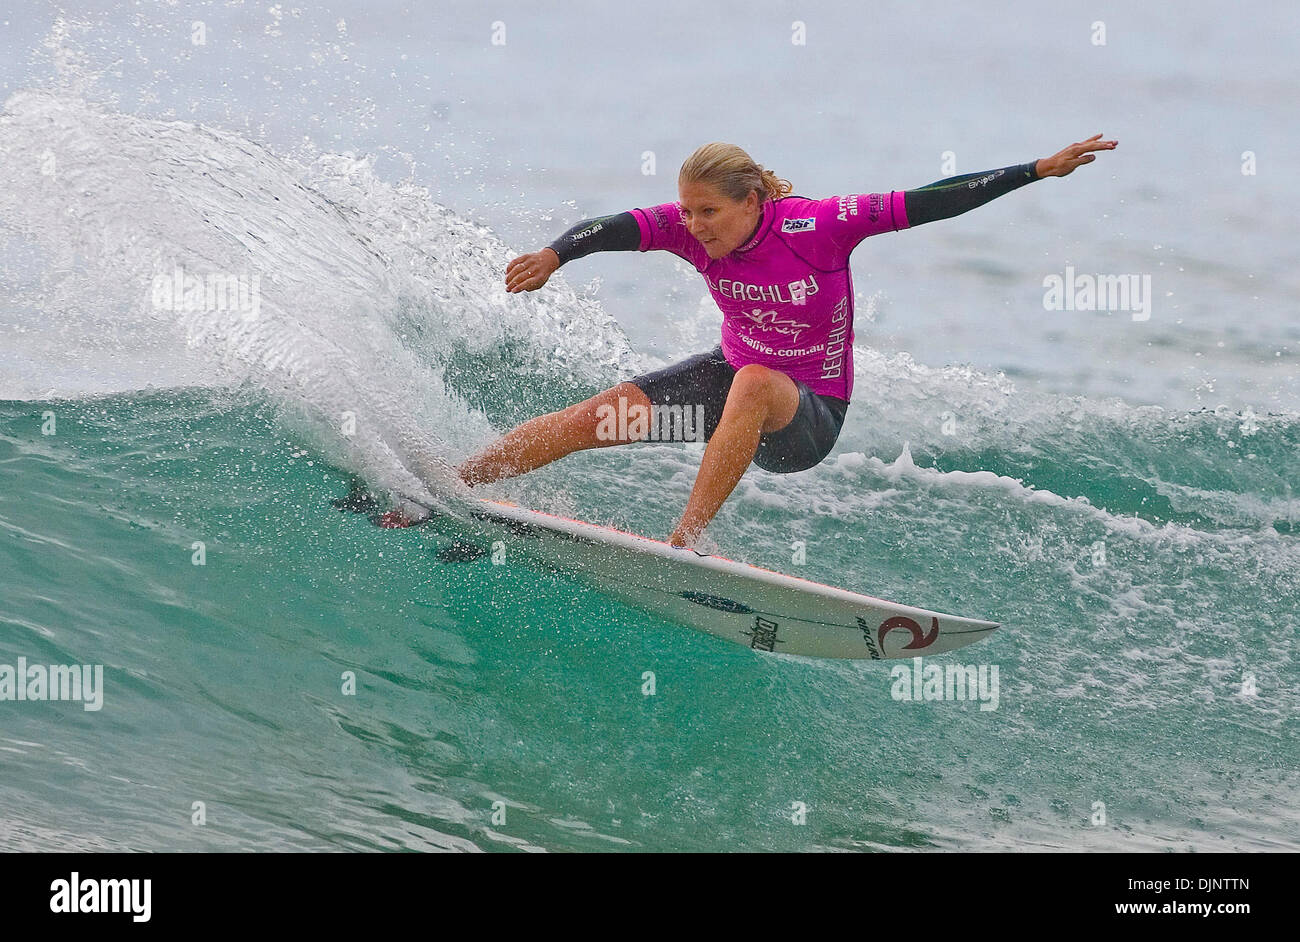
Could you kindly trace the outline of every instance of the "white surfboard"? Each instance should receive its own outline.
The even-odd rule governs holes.
[[[758,650],[813,657],[889,659],[941,654],[976,642],[1000,627],[997,623],[939,613],[876,598],[716,556],[708,555],[623,531],[519,507],[505,502],[482,500],[471,511],[480,525],[507,541],[508,551],[516,549],[549,567],[584,578],[601,591],[667,619]]]

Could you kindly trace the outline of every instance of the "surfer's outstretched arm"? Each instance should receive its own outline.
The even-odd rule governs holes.
[[[623,212],[577,223],[549,246],[557,255],[561,264],[600,251],[634,251],[639,248],[641,240],[640,228],[631,212]]]
[[[513,293],[523,290],[531,291],[541,287],[561,264],[600,251],[633,251],[639,248],[641,238],[639,226],[630,211],[578,222],[545,249],[516,258],[508,264],[506,272],[506,291]]]
[[[1035,168],[1037,160],[1024,164],[988,171],[949,177],[903,193],[907,224],[912,228],[930,222],[953,217],[962,214],[1039,178]]]
[[[1099,133],[1086,141],[1073,143],[1053,156],[1006,168],[945,178],[920,188],[904,191],[904,198],[907,223],[911,227],[961,214],[1026,184],[1047,176],[1065,176],[1081,165],[1097,159],[1091,151],[1114,149],[1118,141],[1101,141]]]

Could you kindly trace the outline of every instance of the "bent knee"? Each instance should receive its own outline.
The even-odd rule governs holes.
[[[734,375],[728,395],[728,401],[734,399],[750,404],[771,404],[781,388],[780,384],[783,374],[759,364],[748,364],[739,368]]]
[[[787,375],[779,371],[756,364],[748,364],[737,370],[727,400],[727,408],[756,415],[762,419],[761,432],[768,433],[782,429],[793,419],[799,404],[799,390],[795,382]]]
[[[775,371],[760,364],[752,363],[741,366],[735,371],[735,380],[756,381],[765,380]]]

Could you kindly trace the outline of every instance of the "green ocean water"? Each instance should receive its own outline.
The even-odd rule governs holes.
[[[1157,514],[1106,514],[1099,505],[1140,503],[1141,486],[1119,477],[1095,486],[1087,504],[1015,495],[1007,479],[980,487],[911,465],[842,459],[815,482],[846,497],[880,497],[868,511],[833,510],[806,519],[809,576],[1004,621],[993,639],[937,660],[1000,666],[998,710],[967,702],[895,701],[887,663],[813,661],[766,655],[651,619],[567,578],[518,565],[436,560],[456,529],[384,530],[328,504],[347,491],[350,474],[320,459],[277,410],[249,395],[177,391],[0,406],[0,663],[104,664],[104,709],[86,713],[78,703],[3,703],[0,839],[8,849],[329,849],[764,850],[977,848],[1256,849],[1296,848],[1295,535],[1285,526],[1156,523]],[[618,504],[617,471],[670,446],[634,446],[569,459],[590,484],[579,508],[630,525],[667,520],[660,507]],[[784,551],[782,513],[773,508],[722,528],[757,563],[775,565]],[[1258,448],[1295,453],[1295,422],[1259,434]],[[1225,457],[1216,472],[1188,459],[1200,485],[1227,485],[1241,473]],[[1189,453],[1212,437],[1217,420],[1207,415],[1185,435]],[[1091,564],[1095,538],[1106,543],[1106,565]],[[193,825],[194,802],[204,802],[206,825]],[[344,694],[344,671],[356,675],[355,695]],[[1058,455],[1047,477],[1068,479]],[[1258,693],[1240,693],[1248,672]],[[1092,823],[1102,801],[1107,825]]]

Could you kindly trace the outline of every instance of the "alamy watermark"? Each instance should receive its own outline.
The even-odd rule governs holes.
[[[149,922],[151,918],[151,879],[104,879],[82,878],[78,871],[72,871],[69,879],[56,879],[51,884],[50,910],[54,913],[129,913],[135,923]]]
[[[636,440],[659,441],[704,441],[705,413],[703,405],[660,405],[652,404],[648,407],[638,404],[629,405],[625,396],[618,396],[617,407],[607,402],[596,409],[597,420],[596,436],[599,441],[627,441]]]
[[[0,701],[82,701],[84,711],[99,711],[103,704],[103,665],[60,665],[28,664],[26,657],[19,656],[16,665],[0,664]]]
[[[177,267],[169,274],[158,274],[152,280],[152,302],[155,309],[177,312],[218,311],[230,310],[240,313],[247,320],[255,320],[260,310],[260,274],[241,275],[225,272],[211,272],[201,276]]]
[[[923,657],[913,657],[911,669],[903,664],[891,667],[891,698],[897,701],[980,700],[980,711],[997,710],[999,703],[999,669],[998,665],[923,664]]]
[[[1151,313],[1151,274],[1145,274],[1076,274],[1074,266],[1066,266],[1064,276],[1053,273],[1044,278],[1042,284],[1045,290],[1043,303],[1045,310],[1064,311],[1130,311],[1133,321],[1148,321]]]

